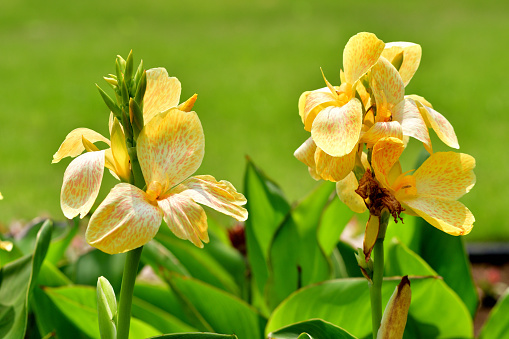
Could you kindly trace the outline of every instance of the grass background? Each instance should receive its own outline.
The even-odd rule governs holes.
[[[281,0],[246,1],[230,0],[200,1],[62,1],[30,1],[10,0],[0,2],[0,190],[5,198],[0,203],[0,226],[42,215],[63,219],[59,206],[59,194],[62,176],[70,159],[51,166],[52,156],[69,131],[78,127],[89,127],[107,136],[108,113],[93,83],[105,85],[101,76],[114,72],[114,60],[117,53],[125,56],[133,48],[136,62],[143,57],[146,68],[163,66],[183,83],[183,101],[196,92],[200,95],[195,108],[201,119],[206,137],[205,159],[197,174],[212,174],[218,179],[227,179],[241,190],[246,154],[281,186],[291,201],[299,199],[317,184],[309,177],[306,167],[293,157],[293,152],[308,136],[298,116],[297,101],[303,91],[323,87],[320,66],[333,84],[339,84],[339,70],[342,66],[342,50],[349,37],[360,31],[371,31],[384,41],[409,41],[421,44],[424,52],[420,67],[407,89],[407,94],[419,94],[428,99],[455,127],[462,151],[476,157],[477,186],[461,200],[472,210],[477,220],[473,231],[467,240],[509,240],[509,222],[506,215],[509,190],[508,179],[509,81],[507,75],[509,56],[509,3],[505,1],[407,1],[361,2]],[[411,141],[410,149],[405,152],[406,168],[410,169],[421,146],[415,141]],[[106,173],[101,196],[105,196],[115,181]],[[435,151],[448,151],[432,131]]]

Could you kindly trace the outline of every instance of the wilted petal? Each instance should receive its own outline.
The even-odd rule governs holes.
[[[301,96],[299,100],[299,113],[304,124],[304,129],[311,132],[312,125],[314,120],[319,113],[325,108],[336,104],[336,97],[327,89],[329,88],[325,88],[309,92],[304,92]]]
[[[147,81],[147,86],[143,101],[143,112],[145,125],[151,120],[153,116],[170,108],[177,106],[180,98],[181,90],[181,85],[179,80],[174,77],[169,77],[165,68],[154,68],[146,71]]]
[[[343,56],[344,73],[346,82],[353,84],[375,64],[380,56],[384,48],[384,44],[382,40],[378,39],[375,34],[365,32],[361,32],[350,38],[344,49]]]
[[[89,141],[93,143],[100,141],[104,142],[110,146],[110,141],[104,137],[100,134],[90,129],[86,128],[77,128],[72,131],[68,134],[58,150],[53,156],[52,163],[57,163],[66,156],[75,157],[81,154],[85,149],[82,141],[82,137],[84,137]]]
[[[476,181],[476,177],[473,171],[475,164],[475,159],[471,156],[466,154],[450,152],[440,152],[432,154],[419,168],[414,174],[417,192],[420,195],[432,196],[437,197],[454,200],[459,198],[469,191],[474,185]]]
[[[420,45],[408,42],[391,42],[386,44],[382,56],[392,63],[395,57],[401,53],[403,53],[403,59],[401,65],[398,70],[400,74],[405,86],[409,83],[419,66],[422,54],[422,49]]]
[[[357,147],[353,147],[355,148],[348,154],[344,156],[340,157],[333,157],[329,155],[319,148],[317,148],[315,152],[316,172],[322,179],[327,180],[334,182],[340,181],[346,177],[353,169],[355,165],[355,160],[357,149]]]
[[[338,157],[348,154],[354,149],[358,142],[362,124],[362,109],[360,101],[354,98],[342,107],[328,107],[321,111],[314,120],[311,132],[312,137],[318,147],[331,156]]]
[[[125,183],[121,183],[116,185],[110,192],[91,217],[86,233],[86,239],[89,244],[106,253],[112,254],[121,253],[143,246],[153,238],[159,229],[163,215],[163,213],[159,207],[148,200],[148,196],[140,189],[132,185]]]
[[[373,125],[369,130],[362,135],[359,142],[361,143],[365,143],[369,146],[375,144],[379,140],[383,138],[390,137],[398,138],[399,140],[403,139],[403,132],[401,124],[397,121],[392,121],[390,122],[378,122]]]
[[[64,174],[60,200],[61,204],[61,208],[64,214],[67,218],[71,219],[79,214],[82,219],[90,210],[96,199],[99,192],[104,170],[105,158],[104,151],[97,152],[88,152],[71,161]]]
[[[207,232],[207,218],[205,212],[201,206],[196,203],[188,196],[178,193],[186,189],[180,185],[174,189],[175,194],[172,194],[161,200],[158,200],[158,204],[164,212],[164,220],[175,235],[179,238],[189,240],[198,247],[203,248],[203,242],[208,242],[209,240]]]
[[[138,138],[137,151],[139,162],[147,184],[156,181],[163,185],[163,193],[172,187],[186,179],[196,171],[201,164],[204,154],[204,133],[199,118],[195,112],[184,112],[174,108],[157,115],[145,125]]]
[[[411,99],[403,99],[393,110],[393,120],[399,122],[402,128],[403,134],[414,138],[422,142],[423,142],[425,148],[430,154],[433,153],[431,142],[426,124],[415,102]]]
[[[371,70],[371,84],[376,103],[379,106],[387,102],[389,109],[400,103],[404,98],[404,84],[399,73],[389,61],[383,57],[381,57]]]
[[[435,197],[417,196],[413,198],[405,198],[401,201],[404,203],[420,216],[425,219],[428,223],[441,230],[451,235],[466,235],[471,231],[475,218],[468,208],[464,206],[461,202],[454,200],[443,200]]]
[[[391,170],[398,160],[404,149],[404,145],[402,141],[396,138],[385,138],[380,140],[374,145],[372,153],[372,164],[377,180],[381,183],[387,188],[390,188],[389,175]]]
[[[459,144],[453,127],[445,117],[438,112],[432,108],[423,105],[419,105],[419,109],[421,113],[429,123],[436,133],[439,138],[447,145],[452,148],[459,149]]]
[[[366,206],[363,199],[354,191],[358,188],[358,181],[353,171],[344,178],[336,183],[336,189],[339,199],[345,204],[354,212],[358,213],[362,213],[366,210]]]

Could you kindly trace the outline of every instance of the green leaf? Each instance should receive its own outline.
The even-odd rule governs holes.
[[[47,253],[46,260],[50,262],[55,265],[57,265],[59,261],[63,258],[64,254],[72,240],[77,233],[79,226],[78,227],[79,222],[77,218],[74,222],[74,226],[67,226],[63,228],[63,232],[56,237],[53,237],[52,241]]]
[[[142,262],[151,266],[154,272],[158,272],[162,269],[166,269],[166,270],[171,272],[175,272],[182,275],[189,276],[191,275],[186,268],[180,262],[169,250],[156,240],[154,239],[145,245],[142,254],[141,258]]]
[[[480,334],[479,339],[495,339],[504,338],[509,332],[509,323],[508,319],[509,309],[509,287],[500,298],[495,306],[492,310],[485,324],[482,329]]]
[[[0,271],[0,337],[5,338],[23,338],[25,334],[27,325],[27,319],[28,301],[42,264],[47,252],[51,237],[53,226],[48,219],[42,226],[37,235],[35,245],[35,249],[33,255],[27,255],[12,262],[4,266]]]
[[[308,334],[308,338],[315,339],[354,339],[356,338],[343,329],[329,322],[319,319],[305,321],[296,323],[283,328],[269,334],[267,339],[294,339],[299,338],[302,333]]]
[[[279,226],[291,208],[279,187],[270,179],[248,158],[245,176],[244,190],[247,201],[246,207],[249,212],[249,217],[245,223],[247,253],[255,288],[254,295],[263,295],[264,288],[269,275],[267,263],[269,255],[269,247]]]
[[[331,255],[333,250],[338,242],[339,238],[345,227],[354,214],[354,212],[350,210],[348,206],[343,203],[335,196],[322,215],[318,232],[319,241],[322,248],[326,255]]]
[[[187,333],[171,334],[167,334],[150,338],[148,339],[237,339],[237,336],[233,335],[228,335],[212,333],[207,333],[202,332],[198,333]]]
[[[371,324],[370,301],[368,284],[365,279],[341,279],[329,281],[303,288],[285,300],[272,314],[267,324],[266,333],[276,330],[284,326],[308,319],[319,318],[332,323],[343,328],[350,333],[360,338],[368,337],[371,332]],[[433,278],[411,278],[412,300],[404,338],[473,338],[472,322],[468,312],[463,303],[441,279]],[[395,280],[385,280],[382,287],[382,301],[385,306],[400,279]]]
[[[187,306],[191,308],[201,317],[203,322],[210,327],[209,331],[219,333],[236,334],[239,338],[248,339],[258,339],[262,337],[266,321],[254,308],[238,298],[221,290],[195,279],[178,276],[174,276],[169,280],[170,285],[176,293],[180,296]]]
[[[463,300],[473,318],[478,307],[478,297],[471,271],[470,264],[465,248],[463,237],[457,237],[449,235],[437,229],[429,224],[421,218],[406,216],[404,218],[404,224],[399,223],[389,225],[386,235],[387,240],[397,237],[413,251],[422,257],[438,275],[442,276],[444,280],[458,295]]]
[[[358,265],[357,260],[355,256],[357,252],[352,246],[340,240],[336,245],[336,249],[339,251],[342,261],[344,265],[345,271],[347,277],[363,277],[362,273]]]

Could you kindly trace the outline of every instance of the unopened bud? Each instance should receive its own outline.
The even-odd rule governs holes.
[[[116,339],[116,324],[117,305],[113,288],[105,277],[102,276],[98,278],[97,287],[97,304],[99,328],[102,339]]]
[[[380,327],[377,334],[377,339],[402,339],[407,320],[408,313],[411,301],[411,294],[410,283],[408,276],[404,276],[392,295],[388,303],[382,318]]]

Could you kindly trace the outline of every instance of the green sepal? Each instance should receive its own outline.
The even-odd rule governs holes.
[[[140,107],[133,98],[130,98],[129,105],[129,107],[130,119],[133,132],[134,141],[136,142],[140,133],[143,128],[144,124],[143,114],[142,111]]]
[[[141,76],[135,97],[135,100],[137,104],[141,107],[143,98],[144,98],[145,93],[147,85],[146,72],[144,69],[143,72]]]
[[[122,111],[117,105],[109,96],[105,91],[96,84],[96,85],[103,100],[108,107],[114,114],[119,120],[122,115]]]
[[[129,88],[131,87],[132,78],[133,74],[133,67],[134,69],[133,62],[133,54],[132,50],[131,50],[127,58],[126,63],[124,75],[124,79],[126,84],[126,87]]]
[[[141,60],[133,79],[133,81],[131,85],[131,93],[136,93],[139,87],[140,81],[142,76],[144,72],[143,65],[143,60]]]

